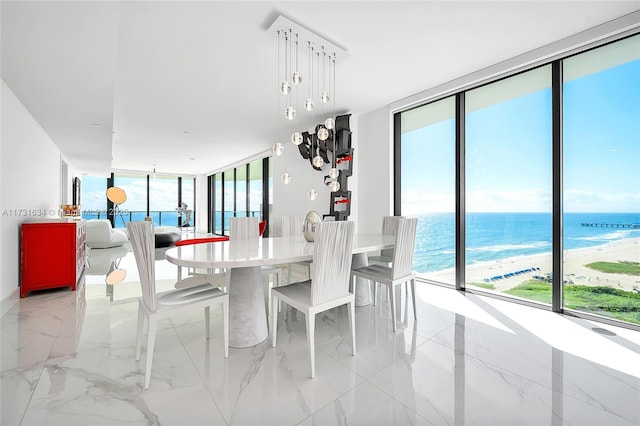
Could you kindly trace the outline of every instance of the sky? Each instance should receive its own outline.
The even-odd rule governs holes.
[[[640,59],[564,83],[563,176],[563,207],[565,212],[640,212]],[[466,117],[466,206],[468,212],[552,212],[551,89],[547,88],[468,113]],[[403,134],[402,139],[402,213],[410,215],[433,212],[453,212],[455,208],[455,135],[454,120],[449,119]]]

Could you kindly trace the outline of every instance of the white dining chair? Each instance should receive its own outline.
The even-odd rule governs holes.
[[[281,216],[281,236],[285,237],[298,236],[302,236],[304,219],[302,216]],[[311,261],[301,261],[287,264],[287,283],[296,282],[292,279],[293,273],[293,266],[296,265],[300,266],[306,273],[306,278],[310,278]]]
[[[148,323],[144,389],[148,389],[150,384],[150,376],[158,321],[175,315],[191,309],[204,308],[206,339],[210,337],[210,307],[217,304],[221,304],[222,312],[224,348],[224,357],[228,358],[228,335],[229,297],[226,292],[207,284],[172,290],[156,294],[155,277],[155,243],[153,222],[130,222],[126,224],[140,278],[143,296],[139,298],[136,346],[136,361],[140,361],[142,345],[144,324],[145,318]]]
[[[305,314],[309,356],[310,362],[311,378],[315,378],[315,315],[346,303],[348,310],[348,316],[352,345],[352,354],[356,355],[355,330],[355,296],[350,290],[350,274],[352,255],[352,248],[355,222],[346,221],[338,222],[321,222],[316,225],[313,260],[315,266],[310,280],[271,289],[272,302],[271,319],[272,347],[276,347],[277,339],[277,319],[278,313],[277,304],[279,300]]]
[[[415,246],[417,223],[417,218],[405,219],[398,219],[395,241],[394,252],[392,258],[391,266],[375,264],[351,270],[353,277],[358,277],[370,280],[374,282],[374,286],[378,283],[387,285],[390,302],[393,325],[393,330],[396,331],[396,308],[395,287],[405,282],[410,282],[414,314],[414,318],[416,318],[415,283],[415,273],[412,269],[413,258]]]
[[[368,256],[367,260],[369,265],[374,264],[378,264],[390,267],[393,259],[394,248],[382,249],[379,255],[374,255]],[[382,234],[384,235],[395,236],[397,229],[399,219],[404,219],[404,216],[384,216],[382,224]],[[373,282],[373,302],[376,306],[378,291],[379,284]],[[405,284],[405,290],[406,288],[406,282]]]
[[[246,240],[260,238],[259,229],[259,222],[257,217],[231,217],[229,223],[229,235],[230,241]],[[267,313],[269,308],[269,290],[272,284],[275,288],[281,284],[282,267],[275,265],[263,265],[261,268],[261,275],[266,279],[264,292],[265,294],[265,306]]]

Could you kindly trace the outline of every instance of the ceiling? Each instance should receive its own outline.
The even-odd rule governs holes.
[[[336,111],[359,115],[640,9],[640,1],[501,1],[381,1],[371,2],[289,1],[285,2],[207,1],[184,2],[158,1],[19,1],[1,1],[1,70],[2,78],[77,169],[88,174],[105,174],[113,170],[152,170],[155,164],[158,173],[200,174],[215,170],[268,150],[276,142],[288,142],[291,132],[308,128],[312,122],[299,107],[298,119],[289,122],[278,108],[276,36],[266,31],[280,14],[344,47],[349,55],[336,66]]]

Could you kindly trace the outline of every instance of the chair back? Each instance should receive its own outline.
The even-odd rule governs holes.
[[[294,236],[302,236],[303,232],[303,226],[304,218],[300,216],[281,216],[281,236],[285,237]]]
[[[412,272],[413,257],[414,253],[417,225],[417,218],[407,218],[403,219],[398,219],[392,267],[392,278],[394,279],[408,275]]]
[[[404,216],[384,216],[383,219],[383,224],[382,231],[383,235],[395,236],[397,229],[399,219],[404,219]],[[393,258],[394,249],[382,249],[380,255],[384,257]]]
[[[259,239],[259,222],[257,217],[231,217],[229,224],[230,225],[229,234],[230,241],[238,240]]]
[[[316,305],[348,294],[351,275],[352,249],[355,222],[349,221],[336,221],[334,222],[319,222],[316,226],[314,242],[314,254],[313,259],[314,265],[311,284],[311,304]]]
[[[147,308],[152,312],[156,311],[155,264],[155,246],[154,227],[152,222],[148,221],[140,222],[127,222],[126,225],[133,251],[140,279],[142,290],[142,299]]]

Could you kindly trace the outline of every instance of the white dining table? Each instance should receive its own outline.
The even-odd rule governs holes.
[[[314,251],[314,242],[307,242],[301,235],[291,237],[274,237],[235,241],[226,241],[188,245],[171,248],[165,252],[166,261],[181,267],[210,269],[217,268],[226,268],[230,270],[229,299],[229,345],[236,348],[252,347],[264,341],[268,336],[268,332],[261,270],[261,266],[283,264],[312,260]],[[359,267],[367,265],[366,253],[393,247],[396,242],[392,236],[377,234],[354,234],[352,267]],[[371,303],[370,285],[363,285],[368,282],[356,283],[356,306],[363,306]]]

